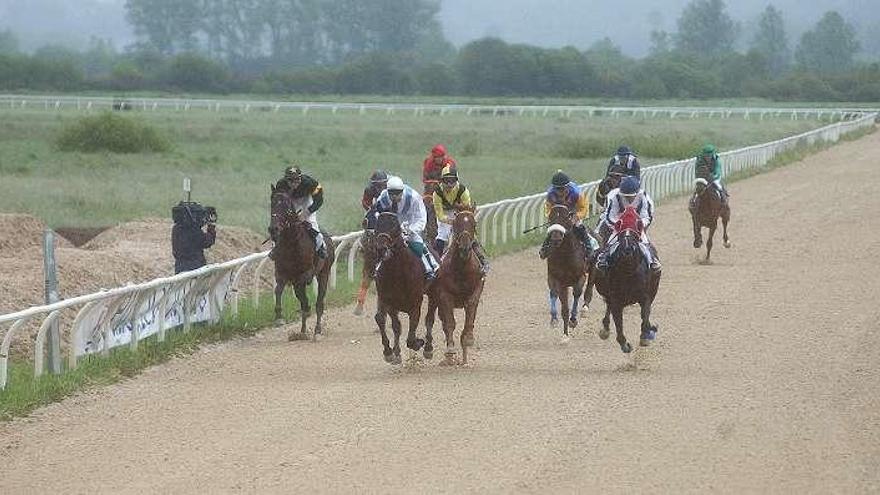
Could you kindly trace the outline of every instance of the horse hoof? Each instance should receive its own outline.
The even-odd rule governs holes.
[[[317,331],[314,335],[313,333],[312,341],[316,343],[321,341],[324,339],[324,335],[322,333],[318,332]]]
[[[438,364],[441,366],[453,366],[456,364],[455,353],[446,353],[443,360]]]
[[[559,322],[558,318],[551,318],[550,323],[550,327],[553,328],[557,328],[559,324]]]
[[[423,352],[423,356],[426,360],[430,360],[433,359],[433,350],[428,350],[426,347]]]
[[[391,354],[384,354],[383,352],[383,357],[384,361],[390,364],[393,363],[393,355]]]
[[[578,320],[576,318],[572,318],[569,322],[569,326],[572,328],[576,328],[578,324]]]
[[[400,365],[402,362],[400,355],[393,355],[391,360],[390,363],[394,365]]]
[[[725,248],[731,248],[732,244],[728,241],[725,241],[723,244]]]
[[[298,332],[300,333],[293,333],[289,334],[288,339],[290,341],[302,341],[309,340],[309,337],[307,333],[303,332]]]
[[[644,347],[649,345],[655,340],[656,336],[656,327],[651,327],[653,328],[647,331],[648,332],[643,332],[640,337],[640,346]]]
[[[284,319],[280,318],[276,318],[273,323],[274,326],[276,327],[280,327],[284,325],[285,323]]]
[[[609,339],[610,333],[610,329],[604,328],[599,331],[599,335],[600,339],[605,340]]]
[[[702,245],[702,240],[700,239],[695,239],[693,243],[693,247],[696,249],[700,248]]]
[[[362,304],[357,304],[353,311],[353,314],[357,316],[361,316],[364,312],[364,308]]]
[[[631,353],[632,349],[632,347],[630,343],[626,342],[620,346],[623,353],[627,353],[625,354]]]
[[[416,339],[410,342],[408,340],[407,344],[407,348],[414,351],[418,351],[422,349],[425,343],[424,339],[417,338]]]

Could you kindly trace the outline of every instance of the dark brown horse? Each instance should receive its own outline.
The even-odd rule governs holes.
[[[289,340],[302,340],[307,338],[307,320],[310,310],[306,286],[311,283],[313,278],[317,278],[318,290],[316,304],[317,321],[314,331],[315,341],[322,334],[322,318],[331,267],[335,260],[334,244],[329,234],[323,233],[327,254],[327,259],[320,259],[316,253],[313,239],[309,233],[308,223],[300,220],[300,212],[295,210],[292,198],[285,192],[278,190],[273,186],[271,197],[271,213],[270,228],[278,234],[275,261],[275,324],[279,325],[284,323],[282,316],[282,296],[286,285],[292,285],[297,298],[300,302],[301,318],[301,328],[298,335],[291,330],[288,336]]]
[[[705,261],[710,263],[710,257],[713,244],[713,239],[717,226],[718,218],[722,220],[723,234],[723,246],[729,249],[731,245],[728,237],[727,228],[730,218],[731,211],[728,203],[722,200],[722,193],[713,185],[708,184],[705,179],[696,179],[695,184],[695,194],[694,199],[689,208],[692,218],[694,233],[694,248],[699,249],[703,243],[701,229],[704,227],[709,229],[708,237],[706,241],[707,252]]]
[[[623,308],[633,304],[639,304],[641,308],[641,330],[640,345],[647,346],[654,338],[658,328],[650,323],[651,308],[659,287],[660,274],[652,271],[640,245],[640,233],[627,229],[618,234],[615,243],[605,249],[613,247],[613,253],[609,255],[609,267],[606,271],[596,270],[594,274],[596,289],[606,302],[606,314],[602,321],[603,327],[599,334],[600,338],[607,339],[610,333],[610,317],[614,318],[617,335],[617,342],[624,353],[631,353],[632,347],[627,341],[623,332]]]
[[[379,214],[376,223],[376,244],[381,263],[376,276],[376,283],[378,302],[375,320],[380,330],[383,347],[383,355],[386,362],[393,364],[401,364],[399,340],[401,332],[400,312],[406,313],[409,318],[409,331],[407,337],[407,347],[416,352],[424,347],[424,357],[430,360],[433,356],[433,348],[432,335],[429,329],[424,340],[416,337],[426,285],[422,263],[417,255],[413,253],[405,243],[397,215],[389,212]],[[386,319],[390,315],[395,345],[391,347],[386,331]]]
[[[455,363],[456,352],[454,334],[456,324],[454,312],[454,308],[463,308],[465,312],[465,321],[460,340],[462,352],[462,364],[468,364],[468,348],[474,344],[474,325],[480,300],[484,285],[484,277],[481,271],[481,265],[473,248],[476,236],[476,221],[472,211],[464,210],[456,214],[453,222],[452,235],[447,253],[442,259],[439,267],[437,279],[431,286],[428,294],[429,300],[425,323],[429,335],[435,320],[435,313],[438,308],[446,340],[445,360],[441,364],[450,365]]]
[[[550,241],[550,249],[547,257],[548,283],[550,293],[551,325],[555,326],[558,322],[558,315],[556,311],[556,298],[561,302],[564,337],[569,335],[569,327],[577,327],[578,302],[583,292],[587,276],[587,260],[584,246],[572,230],[574,226],[570,209],[565,205],[557,204],[552,207],[548,218]],[[569,306],[569,287],[573,293],[573,300]]]

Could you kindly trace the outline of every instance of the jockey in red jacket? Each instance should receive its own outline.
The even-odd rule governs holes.
[[[440,182],[443,169],[448,166],[454,171],[457,166],[456,162],[452,157],[448,155],[445,147],[441,144],[436,144],[432,149],[430,154],[425,159],[423,163],[423,174],[424,194],[432,194],[437,188]]]

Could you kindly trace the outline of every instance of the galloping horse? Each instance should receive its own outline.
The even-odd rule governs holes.
[[[552,206],[548,219],[551,225],[548,229],[550,237],[550,247],[547,259],[548,283],[550,294],[551,316],[551,325],[555,325],[559,322],[556,310],[556,298],[560,299],[563,323],[563,335],[569,336],[569,327],[577,327],[578,302],[583,292],[587,276],[587,262],[585,248],[573,231],[572,213],[566,205],[559,204]],[[573,301],[569,308],[568,289],[573,289]]]
[[[596,203],[600,208],[604,208],[607,196],[610,191],[619,187],[623,176],[623,174],[615,172],[612,172],[599,184],[596,190],[595,197]]]
[[[318,319],[313,333],[316,340],[322,332],[322,316],[331,267],[335,260],[335,251],[333,242],[329,234],[323,233],[327,254],[327,259],[320,259],[315,252],[314,242],[308,231],[309,224],[300,220],[300,212],[294,210],[292,197],[272,186],[271,199],[271,215],[270,226],[278,235],[275,263],[275,325],[283,324],[282,313],[282,296],[285,288],[288,284],[292,285],[301,309],[301,328],[299,334],[289,333],[289,341],[306,339],[307,320],[310,310],[306,286],[316,277],[318,282],[318,293],[315,305]]]
[[[374,271],[379,260],[376,244],[375,224],[376,220],[373,210],[369,210],[365,216],[362,223],[363,233],[359,241],[362,254],[363,261],[361,277],[361,281],[356,299],[357,303],[354,312],[355,315],[362,315],[367,293],[372,281]]]
[[[481,271],[481,265],[473,249],[476,233],[476,222],[473,212],[469,210],[462,210],[456,214],[453,222],[452,235],[447,253],[441,260],[437,279],[429,289],[429,300],[425,323],[429,335],[435,320],[435,313],[438,308],[446,339],[445,359],[441,364],[449,365],[454,364],[456,351],[454,338],[455,324],[454,308],[463,308],[465,312],[465,323],[460,339],[462,351],[462,364],[468,364],[468,348],[474,344],[474,324],[480,299],[484,285],[484,277]]]
[[[605,248],[613,250],[609,255],[609,268],[605,272],[598,270],[594,271],[597,291],[602,295],[606,303],[606,313],[602,321],[603,327],[599,334],[600,338],[607,339],[610,333],[610,317],[613,316],[617,335],[617,342],[624,353],[631,353],[632,347],[627,341],[623,332],[623,308],[633,304],[639,304],[641,308],[641,330],[640,345],[647,346],[653,339],[658,328],[650,323],[651,306],[659,288],[660,274],[656,274],[652,271],[640,245],[641,233],[634,228],[625,227],[616,234],[616,241]],[[630,207],[623,215],[637,215]]]
[[[689,208],[692,218],[694,233],[694,248],[699,248],[702,244],[701,227],[709,228],[708,238],[706,242],[707,253],[705,262],[709,262],[713,243],[714,234],[717,228],[717,219],[721,218],[723,230],[723,244],[726,249],[731,247],[728,236],[727,228],[731,212],[729,204],[723,202],[721,196],[722,192],[713,186],[709,186],[705,179],[695,179],[695,199]]]
[[[379,214],[376,223],[376,244],[381,263],[376,276],[376,285],[378,297],[378,304],[375,320],[380,330],[383,347],[383,355],[386,362],[393,364],[401,364],[399,340],[401,332],[400,312],[408,313],[409,321],[409,331],[407,337],[407,347],[414,351],[424,348],[424,357],[430,360],[433,356],[432,334],[429,328],[425,340],[415,337],[421,314],[421,307],[426,287],[423,267],[419,257],[413,254],[405,243],[397,215],[389,212]],[[391,347],[386,331],[386,317],[390,315],[394,335],[394,348]]]

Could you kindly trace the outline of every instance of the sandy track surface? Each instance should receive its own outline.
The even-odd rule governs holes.
[[[693,249],[684,198],[661,205],[653,232],[666,268],[653,318],[660,328],[656,344],[624,356],[614,341],[597,338],[600,314],[591,311],[566,346],[548,326],[543,266],[532,251],[496,260],[478,320],[476,361],[472,368],[445,368],[432,364],[394,368],[382,362],[380,342],[368,317],[351,317],[349,308],[330,313],[328,338],[317,344],[286,341],[282,330],[267,331],[254,338],[228,343],[148,371],[134,379],[49,406],[28,418],[0,426],[0,492],[287,492],[645,492],[867,492],[880,490],[880,352],[876,346],[880,273],[876,258],[880,133],[816,155],[802,162],[732,185],[732,250],[716,244],[715,265],[701,266]],[[628,339],[638,343],[637,312],[625,315]]]

